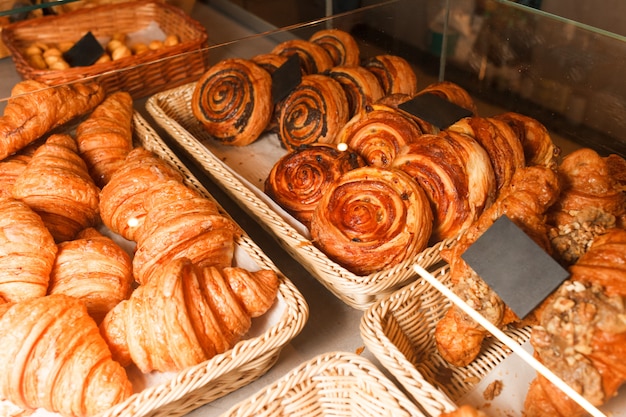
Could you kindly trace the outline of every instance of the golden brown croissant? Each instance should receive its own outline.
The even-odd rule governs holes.
[[[0,398],[7,399],[20,408],[31,411],[40,408],[69,417],[84,417],[98,415],[124,400],[132,394],[132,387],[123,367],[112,359],[110,350],[99,332],[98,326],[88,314],[84,304],[75,298],[60,294],[26,300],[12,304],[0,318],[0,361],[2,369],[0,373]]]
[[[448,81],[441,81],[430,84],[416,94],[432,94],[442,98],[463,108],[470,111],[474,116],[478,116],[478,110],[474,101],[467,91],[455,83]]]
[[[22,154],[22,152],[11,155],[0,162],[0,188],[12,195],[12,189],[17,178],[25,169],[33,154]]]
[[[0,160],[25,147],[54,128],[90,111],[104,99],[104,91],[97,83],[81,84],[71,84],[54,87],[50,87],[43,83],[33,80],[25,80],[15,85],[12,90],[11,95],[0,121]]]
[[[278,133],[282,144],[288,150],[292,150],[302,145],[317,143],[333,143],[338,132],[349,119],[349,109],[346,95],[340,84],[329,76],[317,74],[303,76],[301,82],[282,102],[280,106],[279,125]]]
[[[558,197],[560,186],[557,175],[553,170],[540,166],[524,167],[516,171],[510,185],[506,187],[498,198],[466,231],[452,248],[442,250],[440,256],[450,264],[450,273],[454,291],[493,324],[500,327],[520,319],[506,306],[498,296],[461,258],[461,254],[487,230],[501,215],[506,215],[532,239],[547,252],[551,253],[550,243],[548,237],[548,227],[545,221],[545,213]],[[479,353],[487,331],[456,307],[452,307],[437,325],[435,331],[435,338],[438,351],[445,360],[456,366],[465,366],[472,362]]]
[[[20,301],[25,299],[45,296],[48,287],[49,276],[54,264],[57,251],[57,247],[51,234],[39,216],[27,205],[4,192],[0,191],[0,254],[0,296],[7,301]]]
[[[626,354],[626,310],[624,302],[626,295],[626,231],[622,229],[610,229],[606,234],[598,236],[588,251],[570,268],[571,276],[542,306],[539,324],[532,328],[531,342],[537,358],[565,382],[596,406],[600,406],[616,395],[619,388],[626,380],[626,366],[623,361]],[[525,415],[529,417],[542,416],[581,416],[585,414],[583,409],[545,378],[539,375],[531,384],[525,400]]]
[[[368,70],[360,66],[337,66],[326,72],[329,76],[337,81],[342,85],[348,101],[349,115],[351,117],[365,110],[366,106],[374,103],[378,100],[383,97],[384,93],[376,77]]]
[[[129,297],[133,280],[132,269],[132,262],[129,254],[110,238],[103,235],[94,228],[89,228],[79,232],[75,239],[58,244],[58,251],[54,266],[51,272],[48,290],[49,294],[65,294],[79,299],[85,304],[90,315],[99,324],[106,313],[122,300]]]
[[[417,92],[417,75],[408,61],[401,57],[396,55],[383,54],[372,57],[364,61],[362,65],[367,69],[375,74],[379,81],[384,91],[385,95],[400,94],[404,94],[413,97]]]
[[[370,165],[386,168],[390,167],[402,147],[419,139],[423,133],[417,125],[410,119],[404,116],[393,108],[378,104],[368,106],[354,116],[341,128],[335,140],[337,144],[343,143],[356,152]]]
[[[363,167],[349,171],[339,178],[321,198],[311,220],[311,234],[313,243],[331,259],[357,275],[367,275],[393,266],[421,252],[427,245],[432,230],[433,216],[426,194],[415,181],[402,171],[375,167]]]
[[[57,242],[70,240],[82,229],[96,225],[99,220],[99,189],[95,184],[89,174],[84,160],[79,156],[76,141],[70,136],[66,134],[54,134],[49,137],[44,144],[37,148],[26,168],[16,180],[13,189],[13,196],[23,201],[39,214]]]
[[[315,144],[300,147],[286,154],[277,161],[272,168],[264,184],[264,192],[290,214],[308,228],[310,224],[311,217],[321,197],[337,179],[347,171],[366,165],[364,160],[352,150],[342,151],[333,146],[322,144]]]
[[[135,232],[141,226],[147,210],[144,206],[144,196],[152,186],[163,181],[174,180],[182,183],[183,178],[179,171],[158,156],[144,148],[136,147],[128,154],[123,164],[114,174],[107,185],[102,188],[99,202],[100,216],[104,224],[112,231],[131,241],[135,241]]]
[[[221,269],[210,267],[198,267],[185,258],[179,258],[157,270],[151,281],[138,287],[128,300],[122,301],[107,315],[100,327],[105,339],[111,347],[114,358],[124,365],[134,362],[142,372],[179,370],[197,364],[229,349],[244,336],[251,326],[251,317],[258,317],[269,309],[276,298],[278,286],[278,277],[272,269],[252,272],[236,267]]]
[[[424,135],[418,140],[403,147],[393,162],[392,166],[407,173],[424,189],[432,207],[434,218],[433,232],[431,238],[432,243],[456,236],[468,228],[495,199],[495,177],[489,157],[482,147],[471,137],[455,132],[443,132],[438,135]]]
[[[271,53],[287,57],[294,55],[299,56],[301,69],[304,75],[319,74],[325,72],[334,66],[333,59],[326,49],[317,43],[306,40],[298,39],[294,39],[279,43],[272,49]]]
[[[78,145],[79,153],[85,161],[90,174],[98,186],[102,187],[109,181],[111,176],[123,163],[126,156],[133,148],[132,137],[133,102],[130,93],[119,91],[108,96],[91,114],[88,119],[79,124],[76,130],[76,138]]]
[[[439,415],[439,417],[487,417],[488,415],[482,411],[475,408],[469,405],[463,405],[453,411],[449,412],[445,412]]]
[[[211,136],[217,140],[227,145],[238,146],[245,146],[255,141],[266,129],[271,119],[274,109],[272,99],[272,78],[269,72],[250,60],[232,58],[223,60],[213,66],[197,81],[191,100],[191,106],[193,114]]]
[[[360,62],[360,52],[359,47],[354,37],[347,32],[343,30],[335,28],[318,30],[308,40],[323,47],[331,57],[334,66],[358,66]]]

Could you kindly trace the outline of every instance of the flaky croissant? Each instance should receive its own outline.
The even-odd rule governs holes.
[[[134,363],[142,372],[179,370],[197,364],[229,349],[244,336],[251,326],[251,318],[260,316],[270,308],[277,296],[278,278],[275,272],[271,270],[252,272],[236,267],[220,269],[212,267],[198,267],[185,258],[179,258],[157,270],[151,281],[135,290],[129,300],[123,301],[110,311],[101,325],[101,331],[111,348],[114,358],[124,365]]]
[[[26,168],[16,180],[13,189],[13,196],[23,201],[39,214],[57,242],[70,240],[82,229],[96,225],[99,220],[99,196],[100,190],[89,175],[85,161],[79,156],[76,142],[72,137],[66,134],[54,134],[49,137],[44,144],[37,148]]]
[[[106,313],[122,300],[129,297],[133,280],[132,271],[132,262],[129,254],[110,238],[103,235],[94,228],[89,228],[79,232],[75,239],[58,244],[58,251],[54,266],[51,272],[48,291],[49,294],[64,294],[80,299],[86,306],[89,313],[97,323],[101,322]]]
[[[75,298],[60,294],[56,294],[11,304],[0,318],[0,368],[0,396],[26,411],[42,408],[66,417],[84,417],[98,415],[132,395],[132,386],[123,367],[112,359],[111,353],[96,324],[88,314],[84,304]]]
[[[4,254],[0,258],[0,296],[7,301],[17,301],[44,296],[48,288],[49,276],[56,258],[57,248],[53,237],[39,216],[25,203],[12,197],[4,192],[0,191],[0,253]]]
[[[445,412],[439,415],[439,417],[489,417],[486,413],[473,407],[469,405],[463,405],[453,411]]]
[[[0,161],[0,189],[12,194],[14,184],[17,178],[25,169],[33,154],[26,154],[16,153]]]
[[[126,156],[133,149],[132,138],[133,103],[131,95],[127,92],[119,91],[108,96],[91,114],[86,120],[79,124],[76,130],[76,136],[79,152],[85,161],[91,176],[99,187],[103,187],[110,179],[111,175],[122,165]]]
[[[594,405],[600,406],[616,395],[618,390],[626,381],[626,367],[624,360],[626,353],[626,310],[624,301],[626,296],[626,230],[614,228],[597,237],[591,247],[570,269],[570,278],[542,306],[539,324],[532,328],[531,341],[536,358]],[[539,374],[531,384],[524,403],[524,414],[529,417],[545,416],[574,417],[585,415],[584,410],[573,400]]]
[[[104,98],[104,90],[98,83],[81,84],[83,83],[70,84],[54,87],[50,87],[43,83],[33,80],[25,80],[15,85],[11,92],[11,98],[8,102],[3,115],[0,119],[0,160],[25,147],[56,127],[60,126],[81,115],[86,114],[98,105]]]

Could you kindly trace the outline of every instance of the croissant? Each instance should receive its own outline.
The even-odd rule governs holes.
[[[349,109],[347,99],[343,89],[339,83],[329,76],[317,74],[303,76],[301,82],[281,103],[280,109],[278,134],[282,145],[289,151],[306,144],[321,143],[333,143],[335,137],[339,131],[348,120],[349,116]]]
[[[607,402],[626,381],[626,366],[623,361],[626,354],[626,310],[624,302],[626,295],[626,230],[615,228],[596,238],[590,248],[570,269],[570,278],[543,304],[539,324],[532,328],[531,339],[535,357],[593,404],[599,406]],[[524,404],[525,416],[581,416],[585,414],[583,409],[559,389],[539,374],[529,387]]]
[[[417,125],[411,120],[390,107],[378,104],[368,106],[354,116],[341,128],[335,140],[337,144],[343,143],[356,152],[370,165],[385,168],[390,167],[403,146],[418,140],[424,134]]]
[[[300,147],[286,154],[277,161],[272,168],[264,184],[265,193],[284,209],[308,228],[312,214],[320,199],[333,183],[345,172],[366,165],[364,160],[357,154],[351,150],[341,151],[335,147],[323,144],[316,144]]]
[[[360,66],[336,66],[327,72],[327,75],[339,82],[343,88],[348,101],[349,115],[351,117],[365,110],[366,106],[375,102],[383,97],[384,93],[377,78],[368,70]]]
[[[53,87],[34,80],[26,80],[20,82],[13,87],[11,95],[0,121],[0,160],[25,147],[54,128],[60,126],[73,119],[90,111],[104,99],[104,90],[97,83],[79,84],[71,84]]]
[[[487,417],[488,415],[482,411],[475,408],[469,405],[463,405],[453,411],[445,412],[439,415],[439,417]]]
[[[48,288],[49,278],[57,253],[57,247],[53,237],[39,216],[27,205],[4,192],[0,191],[0,254],[0,296],[7,301],[14,302],[44,296]]]
[[[323,47],[331,57],[333,66],[347,66],[354,67],[359,65],[360,61],[360,52],[359,47],[354,37],[347,32],[343,30],[335,28],[318,30],[308,40]]]
[[[415,181],[402,171],[375,167],[362,167],[347,172],[340,177],[321,198],[312,216],[310,230],[313,243],[331,259],[356,275],[367,275],[393,266],[419,253],[426,247],[432,230],[433,216],[426,194]]]
[[[98,186],[102,187],[109,181],[111,176],[123,163],[126,156],[133,148],[132,137],[133,102],[130,94],[122,91],[109,95],[91,114],[88,119],[79,124],[76,130],[76,138],[80,155],[82,156],[86,163],[90,174]]]
[[[41,408],[69,417],[84,417],[98,415],[132,395],[132,386],[123,367],[112,359],[110,350],[99,332],[98,326],[88,314],[84,304],[75,298],[60,294],[30,299],[11,304],[0,318],[0,361],[2,368],[0,375],[0,396],[26,411]]]
[[[21,151],[6,158],[0,162],[0,189],[12,194],[14,184],[17,178],[25,169],[32,157],[32,153],[22,153]]]
[[[102,334],[111,348],[114,358],[124,365],[134,363],[142,372],[159,371],[176,371],[197,364],[229,349],[244,336],[251,326],[251,318],[260,316],[270,308],[277,296],[278,278],[275,272],[271,270],[252,272],[236,267],[220,269],[213,267],[198,267],[185,258],[178,258],[160,268],[149,282],[138,287],[128,300],[123,301],[109,312],[100,326]]]
[[[469,136],[453,132],[443,132],[438,135],[424,135],[418,140],[403,147],[393,162],[392,167],[402,170],[409,175],[424,189],[433,211],[434,220],[431,242],[436,242],[456,236],[468,228],[495,199],[495,176],[488,155],[480,145]]]
[[[526,165],[524,157],[524,151],[521,142],[509,125],[495,118],[473,117],[463,118],[452,125],[447,129],[466,134],[474,138],[487,152],[492,163],[496,180],[496,190],[498,192],[509,184],[516,170]]]
[[[475,117],[478,113],[478,109],[474,101],[467,91],[455,83],[448,81],[439,81],[429,85],[417,93],[417,95],[424,94],[432,94],[442,98],[463,108],[470,111]]]
[[[105,314],[118,303],[130,295],[133,280],[131,259],[128,253],[117,244],[109,237],[103,235],[94,228],[89,228],[79,232],[75,239],[58,244],[58,250],[56,259],[50,275],[48,294],[64,294],[80,299],[86,306],[89,314],[97,323],[101,322]]]
[[[493,290],[470,268],[461,257],[462,253],[474,242],[500,217],[506,215],[548,253],[552,254],[548,234],[548,227],[545,220],[545,212],[558,198],[560,187],[557,174],[551,169],[541,166],[531,166],[517,170],[510,184],[489,208],[485,209],[481,215],[461,236],[457,244],[450,248],[441,251],[442,258],[450,264],[450,276],[454,291],[496,326],[501,327],[513,322],[518,322],[519,318],[507,307]],[[452,307],[446,313],[443,319],[438,322],[434,334],[437,348],[443,359],[456,366],[465,366],[472,362],[479,353],[487,331],[456,307]]]
[[[110,180],[102,189],[100,194],[99,209],[102,222],[112,231],[128,240],[135,241],[135,232],[141,226],[147,210],[144,206],[144,201],[143,197],[152,186],[163,181],[174,180],[182,183],[183,178],[179,171],[153,153],[142,147],[137,147],[130,152],[125,159],[124,163],[112,176]]]
[[[319,44],[307,40],[299,39],[293,39],[287,41],[281,42],[272,49],[271,53],[287,57],[294,55],[299,57],[301,69],[304,75],[320,74],[328,70],[334,66],[333,59],[326,49]]]
[[[409,62],[400,56],[384,54],[372,57],[365,60],[362,65],[367,69],[376,75],[383,89],[385,95],[400,94],[404,94],[413,97],[417,92],[417,76]]]
[[[82,229],[96,225],[99,220],[99,189],[90,177],[84,160],[79,156],[76,142],[72,137],[66,134],[54,134],[49,137],[44,144],[37,148],[26,168],[16,180],[13,189],[13,196],[23,201],[39,214],[57,242],[70,240]]]

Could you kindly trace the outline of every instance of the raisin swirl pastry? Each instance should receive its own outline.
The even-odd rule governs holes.
[[[434,222],[431,243],[454,237],[468,228],[495,199],[495,176],[487,154],[478,143],[468,136],[452,132],[443,132],[439,135],[424,135],[418,140],[404,147],[394,161],[392,167],[404,171],[420,184],[428,196],[434,215]]]
[[[192,112],[209,134],[224,144],[235,146],[245,146],[255,141],[266,129],[272,116],[274,107],[272,101],[272,79],[270,73],[250,60],[232,58],[221,61],[209,69],[198,81],[194,89],[191,101]]]
[[[417,92],[417,76],[409,62],[400,56],[392,55],[377,55],[364,61],[363,66],[376,75],[386,95],[399,94],[403,94],[413,97]]]
[[[301,83],[282,101],[279,119],[279,137],[284,147],[288,150],[292,150],[302,145],[317,143],[332,143],[339,131],[349,119],[349,112],[347,98],[340,84],[329,76],[317,74],[303,76]]]
[[[374,167],[363,167],[349,171],[339,178],[321,199],[313,215],[311,222],[311,233],[314,244],[331,259],[357,275],[367,275],[393,266],[417,254],[427,246],[432,228],[432,214],[427,197],[421,187],[406,174],[401,171]]]
[[[323,47],[328,52],[332,59],[334,66],[358,66],[360,62],[360,52],[359,47],[355,39],[347,32],[336,28],[320,30],[313,34],[308,40]]]
[[[360,66],[337,66],[326,72],[329,76],[339,82],[343,88],[348,101],[349,113],[351,117],[363,111],[367,105],[374,103],[384,96],[384,93],[377,78],[371,72]]]
[[[423,133],[413,121],[390,107],[377,104],[367,107],[349,120],[339,132],[335,142],[339,144],[344,143],[351,149],[355,150],[369,165],[386,168],[390,166],[402,147],[418,139]]]
[[[365,165],[365,161],[357,154],[351,150],[341,151],[333,146],[324,144],[304,145],[283,156],[273,167],[265,183],[265,191],[270,197],[295,218],[309,228],[310,220],[319,200],[333,183],[345,172]]]
[[[272,49],[271,53],[283,56],[289,57],[293,55],[298,55],[303,73],[308,75],[313,74],[318,74],[328,70],[334,66],[333,60],[327,50],[320,45],[310,41],[299,39],[292,39],[294,40],[285,41],[277,45]]]

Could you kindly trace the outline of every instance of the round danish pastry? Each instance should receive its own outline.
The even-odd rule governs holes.
[[[336,28],[319,30],[315,33],[308,40],[321,46],[328,52],[332,59],[334,66],[358,66],[360,62],[360,52],[359,47],[355,39],[347,32]]]

